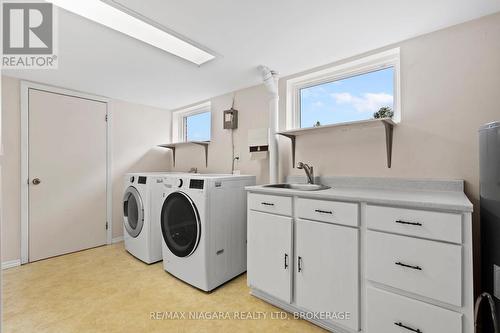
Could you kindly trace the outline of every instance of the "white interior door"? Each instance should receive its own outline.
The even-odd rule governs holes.
[[[107,103],[81,98],[37,90],[29,88],[29,157],[28,161],[29,185],[29,252],[29,262],[106,244],[106,123]]]
[[[310,311],[328,313],[331,321],[357,331],[359,327],[359,270],[358,229],[340,226],[327,223],[298,220],[296,224],[296,254],[297,258],[296,291],[296,302],[299,307]]]
[[[247,256],[247,276],[249,285],[289,303],[291,302],[291,276],[292,226],[292,219],[287,217],[253,211],[249,211],[248,216],[247,245],[248,243]]]

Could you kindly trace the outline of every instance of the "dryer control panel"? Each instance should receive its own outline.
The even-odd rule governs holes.
[[[192,189],[203,189],[204,187],[204,180],[200,179],[191,179],[189,184],[189,188]]]
[[[208,183],[203,179],[178,178],[176,177],[165,177],[162,181],[164,187],[174,189],[182,189],[205,190]]]

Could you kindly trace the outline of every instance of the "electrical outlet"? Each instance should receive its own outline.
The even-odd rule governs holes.
[[[500,299],[500,266],[499,266],[495,264],[493,266],[493,272],[494,278],[493,276],[494,290],[494,296],[498,299]]]

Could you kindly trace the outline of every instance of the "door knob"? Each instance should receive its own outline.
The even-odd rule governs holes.
[[[34,178],[32,181],[33,185],[39,185],[41,182],[42,181],[38,178]]]

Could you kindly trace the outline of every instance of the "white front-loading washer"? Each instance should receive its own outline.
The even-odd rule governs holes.
[[[130,173],[125,175],[124,180],[123,211],[123,229],[125,249],[132,255],[146,263],[150,264],[162,260],[161,239],[161,230],[159,222],[159,214],[152,209],[152,190],[156,184],[157,179],[161,180],[163,176],[174,173],[146,172],[148,173]]]
[[[255,176],[202,174],[204,175],[165,176],[162,187],[157,187],[155,192],[156,200],[156,210],[160,211],[160,221],[162,236],[163,265],[165,270],[180,279],[204,291],[209,291],[240,274],[246,271],[246,197],[245,186],[255,185]]]

